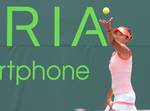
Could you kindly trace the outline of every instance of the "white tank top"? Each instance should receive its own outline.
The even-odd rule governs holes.
[[[126,60],[121,59],[119,56],[117,50],[112,56],[110,60],[109,67],[109,69],[111,73],[112,85],[112,89],[114,94],[123,93],[130,93],[134,92],[132,86],[131,81],[132,65],[132,56],[130,56],[130,58]]]

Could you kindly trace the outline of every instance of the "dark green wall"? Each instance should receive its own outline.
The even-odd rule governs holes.
[[[59,81],[39,80],[22,82],[20,86],[16,86],[15,81],[8,80],[7,70],[5,73],[4,80],[0,81],[0,111],[73,111],[73,109],[80,107],[93,111],[99,109],[104,109],[106,92],[110,86],[110,76],[108,68],[109,59],[113,50],[110,45],[106,47],[102,47],[98,40],[97,36],[86,36],[83,34],[77,47],[71,47],[72,40],[73,40],[85,11],[88,6],[90,6],[94,8],[97,18],[108,18],[113,15],[114,21],[113,26],[124,25],[132,29],[134,39],[129,45],[133,52],[133,70],[132,83],[137,96],[136,104],[138,109],[150,109],[150,95],[149,80],[150,76],[149,72],[150,62],[149,58],[150,56],[150,49],[149,24],[150,17],[149,8],[150,0],[78,0],[5,0],[0,2],[0,64],[8,64],[10,60],[13,60],[15,64],[24,64],[31,65],[32,59],[36,60],[40,64],[46,65],[56,64],[61,66],[64,64],[70,64],[76,67],[79,65],[83,64],[88,66],[90,70],[90,75],[87,81],[72,80],[68,79],[64,81],[58,80]],[[39,14],[39,21],[38,25],[34,30],[38,39],[42,47],[34,48],[26,32],[13,30],[13,47],[9,48],[6,46],[7,28],[6,14],[8,6],[29,6],[35,8]],[[61,10],[61,46],[57,48],[53,46],[53,40],[54,30],[53,26],[54,16],[53,17],[54,6],[60,6]],[[29,24],[32,20],[31,14],[26,13],[15,13],[13,23],[14,21],[14,29],[16,24]],[[105,5],[109,7],[111,11],[110,15],[106,16],[102,14],[102,10]],[[93,28],[93,24],[90,18],[84,30]]]

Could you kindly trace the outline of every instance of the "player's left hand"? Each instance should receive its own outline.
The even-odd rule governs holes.
[[[108,21],[104,19],[100,19],[99,22],[103,25],[107,32],[108,31],[112,30],[111,24],[112,26],[113,17],[111,17]]]

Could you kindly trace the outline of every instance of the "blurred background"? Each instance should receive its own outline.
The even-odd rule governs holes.
[[[113,27],[122,26],[126,26],[130,28],[133,34],[133,41],[130,42],[129,46],[133,52],[133,64],[132,81],[133,87],[136,93],[136,105],[138,109],[150,109],[150,93],[149,82],[150,75],[149,71],[150,63],[150,48],[149,25],[150,16],[149,12],[150,8],[149,6],[150,2],[149,0],[78,0],[8,0],[4,1],[0,0],[0,64],[8,64],[10,60],[13,60],[14,64],[28,64],[30,67],[33,59],[37,61],[37,64],[41,64],[46,67],[52,64],[56,64],[60,66],[64,64],[70,64],[74,67],[83,64],[88,66],[90,70],[90,75],[87,81],[71,80],[70,76],[64,81],[60,80],[54,81],[47,80],[43,81],[41,80],[40,71],[36,72],[39,78],[35,81],[30,80],[23,82],[18,86],[15,85],[16,81],[12,81],[8,80],[8,71],[4,70],[3,74],[4,80],[0,81],[0,109],[3,111],[85,111],[99,111],[105,109],[105,98],[107,91],[110,87],[111,83],[110,74],[108,68],[109,61],[113,48],[109,45],[106,47],[102,47],[98,39],[97,35],[85,35],[86,30],[95,29],[92,21],[90,17],[89,18],[77,47],[71,47],[71,45],[87,7],[93,7],[93,8],[98,19],[103,18],[109,19],[111,16],[114,17]],[[34,30],[35,34],[41,45],[41,46],[37,48],[33,47],[32,43],[26,31],[18,31],[15,29],[15,25],[22,24],[29,24],[32,20],[31,14],[24,12],[15,12],[13,18],[13,47],[11,48],[6,47],[7,35],[7,6],[24,6],[33,7],[38,12],[39,18],[38,24]],[[61,16],[60,20],[61,24],[61,47],[54,47],[54,7],[59,6],[61,10]],[[110,8],[110,14],[105,16],[102,12],[102,8],[106,6]],[[104,29],[102,28],[105,35],[106,36]],[[67,71],[68,75],[71,72]]]

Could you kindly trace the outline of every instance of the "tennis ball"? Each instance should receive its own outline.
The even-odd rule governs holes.
[[[108,7],[104,7],[103,9],[103,13],[106,15],[110,13],[110,9]]]

